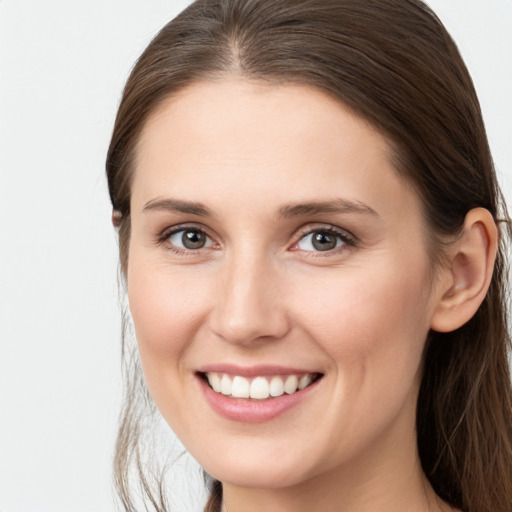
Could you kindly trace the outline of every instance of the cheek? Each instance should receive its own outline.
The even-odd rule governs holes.
[[[297,296],[308,297],[307,301],[296,302],[296,307],[300,314],[300,323],[311,338],[331,360],[327,375],[332,384],[329,409],[332,431],[343,431],[342,439],[352,440],[350,446],[340,440],[340,451],[346,449],[348,453],[360,449],[385,430],[399,417],[407,424],[402,431],[406,433],[413,430],[416,403],[421,377],[422,354],[428,330],[428,302],[423,281],[414,276],[371,271],[362,276],[355,271],[349,279],[348,273],[337,285],[333,282],[318,283],[307,292],[296,292]]]
[[[204,323],[204,316],[208,306],[203,302],[210,294],[202,279],[191,279],[183,269],[172,272],[160,263],[140,260],[138,265],[134,265],[137,260],[133,258],[128,280],[128,295],[141,364],[146,384],[153,401],[163,416],[177,434],[184,435],[183,428],[187,429],[189,425],[181,420],[176,424],[177,418],[188,418],[188,415],[177,415],[176,410],[186,410],[188,406],[187,397],[182,393],[183,386],[191,383],[194,375],[187,366],[186,352],[198,337],[198,332]]]
[[[330,357],[336,370],[344,375],[350,374],[355,388],[371,382],[376,386],[383,385],[385,389],[403,387],[404,383],[413,379],[419,367],[425,341],[429,328],[429,314],[428,289],[425,285],[425,272],[403,272],[393,266],[388,266],[380,272],[378,268],[363,272],[351,272],[337,280],[318,282],[307,290],[296,290],[293,295],[303,299],[295,305],[305,330]]]
[[[128,283],[128,299],[143,369],[150,390],[158,375],[169,379],[175,374],[164,370],[173,367],[180,373],[181,355],[192,341],[203,324],[207,308],[205,301],[209,294],[204,281],[197,275],[190,279],[185,270],[172,271],[152,262],[138,262],[134,257],[130,269]]]

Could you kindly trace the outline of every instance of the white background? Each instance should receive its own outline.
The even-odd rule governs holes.
[[[157,30],[189,3],[183,0],[0,0],[0,512],[114,511],[111,489],[111,460],[120,395],[119,320],[117,301],[117,249],[104,174],[104,159],[122,86],[133,62]],[[509,200],[512,195],[512,0],[433,0],[429,1],[459,44],[479,93],[497,168]]]

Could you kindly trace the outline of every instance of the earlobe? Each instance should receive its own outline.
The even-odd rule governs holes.
[[[439,293],[440,297],[431,322],[431,329],[440,332],[450,332],[464,325],[476,312],[484,299],[491,281],[498,245],[498,230],[495,222],[489,211],[483,208],[474,208],[466,216],[462,233],[448,251],[448,260],[446,272]]]
[[[122,214],[119,210],[115,210],[115,208],[112,212],[112,216],[111,220],[113,225],[116,229],[120,227],[122,220]]]

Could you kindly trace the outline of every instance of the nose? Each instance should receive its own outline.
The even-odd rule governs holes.
[[[290,329],[290,325],[280,283],[279,273],[270,260],[260,257],[241,255],[224,262],[224,268],[219,272],[218,281],[218,292],[211,319],[212,330],[218,336],[231,343],[250,345],[256,342],[276,340],[285,336]]]

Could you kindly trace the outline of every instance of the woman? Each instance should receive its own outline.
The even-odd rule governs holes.
[[[190,6],[158,34],[135,65],[122,98],[107,159],[107,173],[120,245],[120,258],[144,376],[153,403],[210,477],[209,511],[453,510],[506,512],[512,510],[512,407],[507,351],[505,242],[511,228],[495,176],[477,98],[470,78],[454,44],[434,14],[418,0],[200,0]],[[134,509],[128,479],[130,464],[136,464],[144,492],[156,510],[166,510],[167,488],[152,490],[140,449],[144,419],[139,402],[140,368],[133,357],[116,454],[117,485],[126,510]]]

